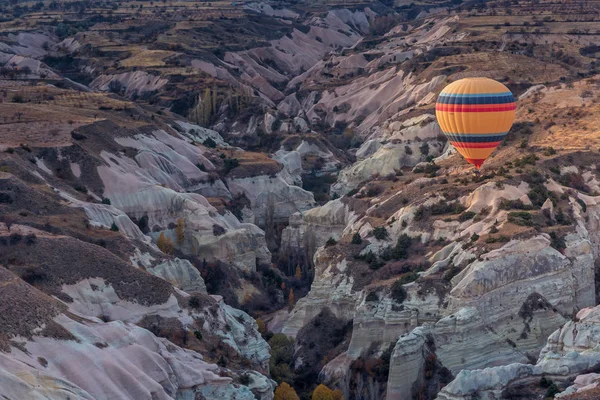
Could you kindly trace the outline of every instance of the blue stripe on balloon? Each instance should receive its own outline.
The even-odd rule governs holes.
[[[463,142],[482,143],[502,141],[507,134],[507,132],[503,133],[491,134],[484,135],[476,134],[462,134],[446,133],[445,135],[450,141]]]
[[[475,97],[496,96],[512,96],[512,92],[508,92],[486,93],[479,93],[475,94],[461,93],[450,93],[442,92],[441,91],[440,96],[444,96],[465,97]]]
[[[512,93],[476,94],[478,95],[458,94],[447,94],[441,93],[437,100],[438,103],[443,104],[464,104],[468,105],[489,104],[505,104],[512,103],[515,101]]]

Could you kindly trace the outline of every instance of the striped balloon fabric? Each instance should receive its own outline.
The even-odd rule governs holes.
[[[478,169],[505,137],[510,129],[514,120],[516,111],[516,104],[512,93],[506,86],[494,80],[487,78],[465,78],[449,84],[439,95],[436,105],[436,114],[439,125],[451,143],[464,158]]]

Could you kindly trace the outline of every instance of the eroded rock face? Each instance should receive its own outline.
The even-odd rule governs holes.
[[[416,118],[403,125],[393,126],[399,130],[394,130],[382,137],[369,140],[363,144],[356,154],[363,159],[340,172],[338,180],[331,188],[332,194],[343,195],[356,188],[376,175],[381,176],[394,175],[403,167],[416,165],[428,155],[435,156],[441,155],[444,149],[443,144],[436,139],[441,133],[438,124],[430,121],[430,116],[424,118]],[[422,140],[428,141],[425,145]]]
[[[599,366],[600,362],[600,353],[597,346],[600,342],[600,307],[582,309],[577,315],[575,321],[569,321],[549,336],[546,346],[542,350],[535,366],[515,363],[503,366],[470,371],[464,370],[460,372],[454,380],[439,393],[438,400],[446,400],[469,399],[476,393],[491,399],[499,399],[513,387],[524,386],[537,387],[540,392],[539,383],[542,376],[548,376],[555,381],[562,382]],[[575,399],[578,391],[582,397],[586,391],[595,389],[596,374],[585,374],[575,380],[575,384],[556,397],[562,398]]]
[[[284,173],[280,173],[275,176],[257,176],[245,178],[229,179],[228,186],[233,194],[244,194],[250,201],[252,209],[255,215],[254,223],[263,227],[267,220],[279,222],[286,221],[293,213],[309,210],[315,205],[314,194],[294,185],[294,178],[284,170]]]
[[[523,363],[536,358],[537,353],[548,336],[556,327],[565,323],[574,310],[594,304],[595,290],[593,286],[594,263],[590,246],[580,246],[586,239],[571,242],[570,250],[578,249],[568,258],[551,247],[549,238],[542,235],[523,241],[513,241],[502,247],[482,256],[482,260],[473,262],[452,280],[453,287],[448,297],[448,307],[444,312],[449,314],[427,328],[435,343],[437,359],[454,374],[458,374],[457,378],[468,376],[468,370],[512,363]],[[406,388],[411,386],[411,382],[403,380],[399,375],[406,367],[405,363],[415,362],[413,354],[418,353],[418,349],[405,350],[406,344],[414,342],[402,337],[390,367],[390,379],[388,385],[388,399],[401,399]],[[500,381],[506,383],[507,370],[503,367],[498,370]],[[418,330],[409,337],[415,337],[422,331]]]
[[[319,251],[315,256],[317,268],[315,279],[307,296],[299,300],[293,310],[290,314],[282,330],[283,333],[289,336],[295,337],[300,329],[304,326],[326,307],[338,318],[342,320],[347,321],[351,319],[354,313],[355,304],[356,300],[352,289],[353,283],[353,278],[343,274],[347,266],[345,260],[340,259],[327,262],[324,260],[319,263]]]
[[[284,229],[282,233],[282,248],[295,249],[299,249],[305,246],[312,246],[312,253],[320,246],[324,245],[326,241],[330,238],[338,239],[345,228],[356,219],[355,214],[350,211],[348,206],[340,198],[329,202],[322,206],[313,208],[302,213],[292,214],[289,219],[289,226]]]

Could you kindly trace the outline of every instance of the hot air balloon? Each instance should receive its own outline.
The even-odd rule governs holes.
[[[445,87],[438,97],[436,105],[436,116],[441,129],[451,143],[464,158],[478,169],[506,136],[512,125],[515,117],[516,105],[513,95],[507,87],[497,81],[487,78],[465,78],[454,82]]]

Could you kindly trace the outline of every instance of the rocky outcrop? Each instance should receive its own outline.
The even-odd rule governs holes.
[[[289,216],[297,212],[305,211],[311,209],[315,204],[313,194],[299,187],[294,185],[294,178],[287,173],[286,169],[274,176],[267,176],[263,175],[244,178],[227,179],[229,189],[234,195],[239,194],[244,194],[250,201],[251,207],[254,214],[254,223],[260,226],[264,226],[268,219],[269,223],[278,222],[287,222]]]
[[[437,139],[441,132],[437,123],[416,118],[403,125],[399,124],[393,128],[400,130],[392,131],[390,138],[386,137],[366,141],[357,152],[357,156],[363,158],[351,166],[341,171],[335,184],[331,186],[331,193],[339,195],[343,195],[375,177],[394,175],[404,167],[413,166],[424,160],[427,155],[436,156],[441,155],[445,146]],[[425,139],[426,143],[420,142]]]
[[[522,241],[513,241],[498,249],[483,255],[482,260],[473,262],[452,280],[452,289],[447,299],[448,305],[444,312],[450,314],[427,328],[435,343],[437,358],[441,364],[455,374],[461,371],[517,362],[524,363],[534,358],[549,334],[557,327],[566,322],[573,311],[595,304],[595,289],[593,283],[594,263],[589,242],[581,237],[572,241],[566,251],[567,257],[551,247],[549,238],[543,235]],[[404,399],[403,390],[413,384],[402,379],[390,379],[388,386],[388,399]],[[390,368],[390,376],[399,377],[399,373],[417,350],[404,354],[399,352]],[[403,345],[408,339],[400,338],[398,343]]]
[[[469,399],[476,393],[491,399],[501,399],[502,395],[513,387],[528,386],[543,392],[546,388],[539,388],[540,377],[546,376],[557,382],[564,382],[588,371],[598,368],[600,364],[600,354],[597,347],[600,343],[600,336],[597,331],[600,324],[600,307],[581,309],[573,322],[569,321],[550,336],[535,365],[513,364],[480,370],[466,371],[461,371],[454,380],[439,393],[438,400],[448,400]],[[578,398],[569,396],[581,390],[582,399],[586,390],[590,390],[595,387],[586,387],[596,378],[592,375],[584,375],[574,382],[575,384],[556,397],[563,398]],[[581,384],[586,381],[586,385]]]
[[[124,88],[125,93],[128,97],[134,94],[134,93],[141,94],[145,92],[149,92],[158,90],[167,84],[168,80],[159,76],[150,74],[143,71],[135,71],[112,75],[100,75],[90,83],[90,87],[103,91],[117,90],[113,88]]]
[[[310,257],[317,248],[323,245],[330,238],[338,239],[346,227],[356,219],[356,215],[352,212],[342,199],[336,199],[329,202],[322,206],[313,208],[303,213],[298,213],[292,214],[289,218],[289,226],[283,230],[282,235],[281,247],[291,251],[309,247]]]

